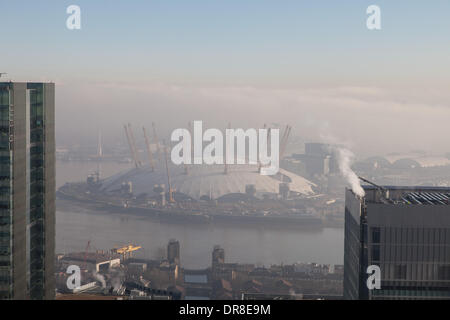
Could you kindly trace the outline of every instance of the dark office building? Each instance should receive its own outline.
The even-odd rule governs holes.
[[[54,83],[0,83],[0,252],[0,299],[53,299],[55,292],[54,260],[55,232],[55,155],[54,118],[55,94]]]
[[[178,241],[174,239],[171,239],[168,244],[167,251],[167,256],[169,263],[172,263],[178,265],[180,264],[180,245]]]
[[[361,200],[351,190],[346,190],[345,221],[344,272],[344,298],[349,299],[450,299],[450,188],[428,187],[388,187],[364,186],[366,194]],[[367,268],[370,264],[380,266],[381,276],[381,289],[369,289],[367,285]]]

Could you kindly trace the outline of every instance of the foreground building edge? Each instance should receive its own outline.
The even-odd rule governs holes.
[[[2,187],[1,219],[2,225],[0,263],[0,299],[53,299],[55,295],[54,262],[55,240],[55,100],[55,87],[53,83],[9,83],[0,83],[1,132],[2,136],[1,147],[2,167],[1,179]]]

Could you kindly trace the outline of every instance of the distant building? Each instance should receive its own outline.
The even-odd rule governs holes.
[[[169,262],[169,263],[179,265],[180,263],[180,245],[178,241],[174,239],[171,239],[168,244],[167,251],[167,258]]]
[[[315,263],[296,263],[298,264],[294,264],[294,271],[297,273],[302,273],[310,275],[320,275],[324,276],[328,274],[329,272],[330,266],[328,265],[319,264]]]
[[[225,253],[224,249],[219,246],[215,246],[212,253],[212,268],[215,269],[218,265],[223,264],[224,264],[225,260]]]
[[[55,253],[55,87],[53,83],[24,83],[2,82],[0,86],[0,187],[1,191],[0,204],[0,299],[53,299],[55,295],[55,276],[54,271]]]
[[[313,177],[317,175],[326,175],[340,172],[339,169],[336,153],[336,146],[328,144],[318,143],[305,143],[305,154],[293,154],[292,157],[295,160],[299,160],[304,164],[304,168],[306,172],[309,177]]]
[[[346,190],[344,266],[344,299],[450,299],[450,188],[428,187],[392,187],[378,188],[374,186],[364,186],[365,196],[361,199],[350,190]],[[367,282],[368,276],[366,272],[369,265],[379,266],[381,273],[381,289],[368,289]]]

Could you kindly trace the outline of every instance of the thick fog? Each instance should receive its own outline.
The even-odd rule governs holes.
[[[113,82],[83,84],[57,83],[57,135],[59,144],[67,145],[87,142],[97,139],[98,129],[103,132],[104,144],[112,143],[125,138],[122,125],[130,121],[136,129],[144,125],[150,127],[152,122],[156,123],[161,136],[167,138],[173,129],[187,126],[189,120],[203,120],[206,127],[224,128],[231,122],[232,127],[260,128],[265,124],[271,125],[288,124],[294,127],[293,134],[305,141],[319,141],[345,144],[359,155],[369,155],[420,150],[434,154],[444,154],[450,151],[448,145],[450,110],[450,92],[437,89],[362,87],[315,87],[281,88],[257,86],[189,86],[148,83]]]

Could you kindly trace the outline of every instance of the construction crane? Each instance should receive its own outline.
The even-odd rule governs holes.
[[[86,268],[87,261],[87,257],[90,245],[90,242],[92,241],[89,240],[86,245],[85,250],[84,257],[82,270],[85,270]]]
[[[281,160],[283,158],[287,144],[292,127],[291,127],[288,125],[287,125],[284,132],[283,136],[281,140],[280,153],[279,159]]]
[[[152,126],[154,138],[154,141],[157,149],[158,159],[160,163],[161,161],[161,152],[158,140],[157,132],[156,131],[156,127],[154,122],[152,122]]]
[[[188,130],[192,138],[193,135],[192,130],[192,124],[189,120],[188,125]],[[184,164],[184,171],[185,175],[188,175],[189,173],[189,168],[187,164],[185,162]],[[193,149],[193,139],[191,139],[191,153]],[[191,157],[192,155],[193,154],[188,155]],[[185,152],[184,149],[183,152]]]
[[[288,126],[286,126],[283,132],[283,134],[280,140],[279,147],[280,156],[279,159],[281,159],[281,154],[283,147],[284,142],[288,131]]]
[[[169,203],[174,203],[173,192],[171,185],[170,175],[169,170],[167,152],[167,148],[165,142],[166,141],[163,141],[164,151],[165,162],[167,175],[169,192]]]
[[[141,246],[134,246],[133,244],[129,244],[118,248],[111,249],[112,253],[120,254],[124,260],[127,258],[131,257],[131,255],[133,252],[138,250],[142,248]]]
[[[136,168],[138,168],[138,164],[133,147],[130,137],[129,132],[128,134],[128,129],[126,125],[124,125],[124,129],[126,134],[127,141],[129,145],[131,155],[134,161]]]
[[[284,144],[286,140],[289,129],[289,125],[286,125],[286,126],[283,133],[280,143],[280,154],[284,146]]]
[[[130,139],[132,143],[135,156],[137,165],[139,167],[143,166],[139,158],[138,151],[137,149],[135,140],[132,128],[130,123],[128,123],[128,127],[129,131]]]
[[[152,152],[151,150],[150,143],[146,130],[145,126],[144,125],[143,130],[144,136],[147,148],[148,155],[150,167],[151,167],[151,171],[153,172],[155,168],[153,160]]]

